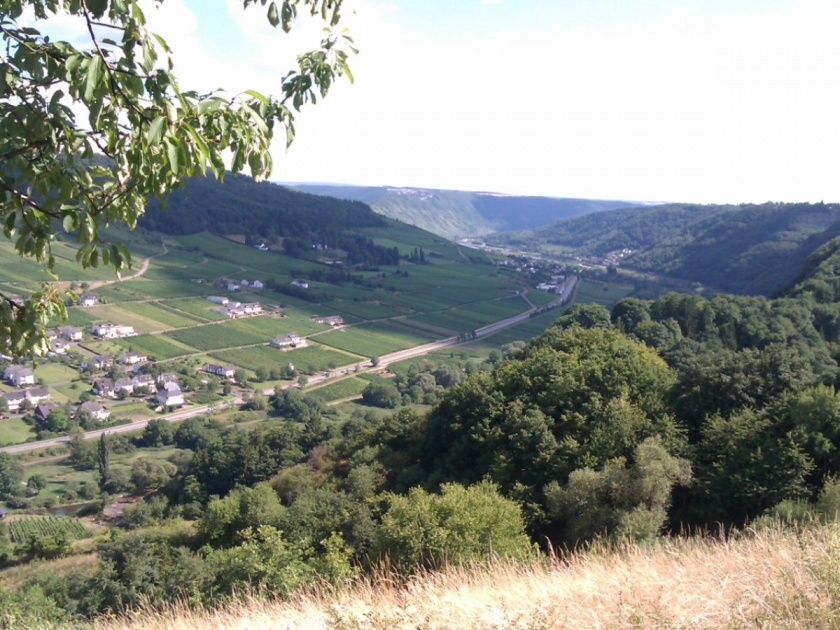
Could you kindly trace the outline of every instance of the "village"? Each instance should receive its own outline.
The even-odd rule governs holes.
[[[78,402],[72,404],[56,400],[44,379],[38,376],[39,367],[21,363],[13,363],[9,357],[0,356],[0,369],[3,381],[0,385],[0,421],[16,416],[35,427],[41,436],[58,433],[72,421],[86,429],[128,422],[131,416],[116,418],[114,412],[124,408],[147,414],[164,414],[190,405],[198,392],[202,403],[215,396],[206,392],[229,393],[234,385],[244,385],[243,371],[238,367],[210,362],[201,365],[197,368],[169,371],[146,353],[131,351],[87,355],[83,346],[88,342],[104,342],[138,337],[138,333],[132,325],[118,322],[97,322],[87,327],[63,325],[47,331],[49,353],[45,365],[58,365],[77,371],[78,386],[87,388],[80,393]],[[236,320],[269,314],[281,318],[285,317],[284,309],[274,306],[265,309],[260,302],[240,302],[229,296],[211,295],[205,298],[225,320]],[[308,347],[309,343],[305,336],[292,332],[274,337],[267,345],[280,353]],[[226,293],[257,292],[265,288],[260,280],[224,280],[215,285]],[[342,330],[346,321],[339,315],[313,316],[310,321],[335,330]],[[103,304],[95,294],[84,294],[79,299],[78,308],[88,310]],[[295,374],[294,364],[288,363],[286,374]]]

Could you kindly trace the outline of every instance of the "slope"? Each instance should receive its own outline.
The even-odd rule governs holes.
[[[729,292],[772,295],[790,286],[803,270],[813,251],[840,234],[840,204],[789,204],[767,203],[759,205],[701,205],[675,204],[604,212],[562,222],[538,231],[515,235],[499,241],[511,245],[523,245],[549,251],[600,258],[625,249],[632,250],[621,263],[630,268],[700,282]]]
[[[413,188],[345,186],[341,185],[295,184],[294,188],[311,193],[365,202],[380,214],[414,225],[448,238],[483,236],[492,233],[536,229],[560,220],[627,206],[631,202],[504,195],[490,193]]]
[[[804,533],[765,531],[733,540],[666,540],[651,546],[624,548],[618,551],[575,553],[548,565],[516,566],[497,562],[481,569],[453,568],[443,572],[420,575],[406,583],[392,578],[361,582],[338,592],[316,589],[288,600],[270,601],[254,598],[211,611],[152,611],[98,623],[99,630],[175,630],[204,627],[223,628],[523,628],[585,628],[834,627],[839,622],[837,585],[840,575],[840,534],[837,525],[817,526]]]

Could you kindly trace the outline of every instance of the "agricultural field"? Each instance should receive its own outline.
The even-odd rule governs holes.
[[[24,543],[31,538],[49,535],[65,535],[70,539],[77,539],[86,537],[88,532],[80,520],[70,517],[42,516],[31,516],[33,517],[20,518],[12,520],[8,523],[8,529],[11,541],[17,544]]]
[[[156,360],[165,360],[199,352],[196,349],[162,335],[141,335],[138,336],[120,339],[114,342],[125,350],[144,354]]]
[[[130,310],[134,314],[159,323],[162,327],[175,328],[191,327],[205,322],[198,317],[184,313],[168,307],[165,303],[151,302],[135,302],[130,305]]]
[[[203,351],[219,350],[226,348],[264,343],[269,338],[264,334],[260,334],[238,327],[234,327],[235,322],[212,324],[176,330],[164,335],[164,338],[170,338]]]
[[[344,330],[330,332],[317,337],[318,342],[365,357],[379,356],[432,341],[437,337],[421,331],[412,332],[404,328],[400,328],[384,323],[366,324]]]
[[[614,306],[617,302],[631,294],[634,289],[633,285],[589,279],[590,278],[581,278],[575,293],[575,303],[586,303],[599,304],[608,308]]]
[[[229,363],[253,371],[261,367],[268,370],[284,367],[291,363],[299,372],[310,374],[361,361],[364,357],[358,357],[337,351],[312,342],[310,346],[293,350],[283,351],[267,345],[256,346],[242,349],[236,349],[213,353],[210,356],[224,363]]]
[[[321,400],[325,402],[330,402],[344,399],[360,395],[369,384],[369,381],[354,377],[350,377],[319,388],[307,391],[307,395]]]

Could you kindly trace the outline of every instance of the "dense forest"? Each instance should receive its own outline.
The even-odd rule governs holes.
[[[188,181],[184,187],[171,195],[162,203],[153,202],[139,224],[144,228],[170,234],[188,234],[205,231],[223,235],[230,234],[244,235],[252,241],[275,242],[281,238],[295,238],[297,243],[304,242],[306,250],[315,244],[348,245],[358,253],[360,258],[388,257],[390,253],[376,252],[368,238],[364,244],[371,252],[369,257],[358,251],[360,239],[348,234],[348,230],[371,227],[384,227],[387,222],[363,203],[308,194],[266,182],[259,183],[248,177],[228,174],[223,183],[210,178],[199,178]]]
[[[732,293],[774,295],[788,288],[803,270],[811,253],[840,234],[840,204],[788,204],[768,203],[759,205],[700,205],[676,204],[601,212],[565,221],[539,231],[511,236],[507,242],[525,243],[541,247],[559,246],[577,254],[600,257],[626,248],[634,252],[621,264],[634,269],[653,272],[705,284],[714,289]]]
[[[629,202],[511,195],[433,189],[296,184],[295,188],[311,193],[366,202],[379,213],[402,222],[414,225],[447,238],[480,236],[495,232],[507,232],[542,228],[560,220],[633,205]]]

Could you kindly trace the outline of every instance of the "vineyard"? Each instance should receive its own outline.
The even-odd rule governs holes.
[[[48,535],[58,535],[67,534],[70,539],[84,538],[88,533],[81,521],[75,518],[47,516],[48,517],[35,517],[16,520],[7,523],[12,543],[22,543],[32,538]]]

